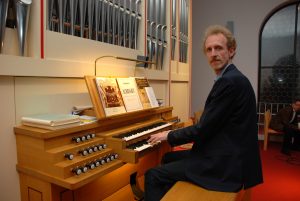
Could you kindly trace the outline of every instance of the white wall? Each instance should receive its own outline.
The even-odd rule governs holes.
[[[47,113],[70,113],[73,106],[78,105],[92,105],[86,84],[84,79],[74,79],[52,78],[45,78],[23,77],[15,77],[15,94],[16,120],[16,124],[19,125],[22,116],[34,114]]]
[[[20,200],[20,195],[18,175],[16,168],[17,154],[15,136],[13,130],[14,125],[15,127],[15,110],[14,87],[14,78],[10,77],[0,77],[0,98],[1,102],[0,107],[0,112],[1,116],[0,127],[1,128],[0,133],[1,138],[0,143],[0,156],[1,162],[0,181],[1,179],[0,188],[0,201],[16,201]]]
[[[285,1],[283,0],[253,0],[249,1],[245,0],[213,0],[193,0],[193,40],[192,63],[192,111],[196,111],[204,107],[206,98],[213,84],[214,74],[207,63],[202,51],[202,39],[205,28],[214,24],[226,25],[228,21],[234,21],[234,32],[237,42],[237,53],[233,61],[237,66],[249,79],[257,95],[258,73],[258,57],[259,35],[259,30],[264,19],[271,10]]]

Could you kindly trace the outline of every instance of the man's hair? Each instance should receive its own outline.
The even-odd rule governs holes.
[[[233,49],[235,51],[237,46],[236,41],[232,33],[226,27],[219,25],[214,25],[210,26],[206,29],[203,40],[203,50],[204,54],[206,51],[205,47],[205,43],[208,37],[212,35],[215,35],[220,34],[224,35],[227,40],[227,48],[229,49]],[[234,54],[231,58],[232,59],[234,57],[235,53]]]
[[[292,103],[295,104],[296,102],[300,102],[300,98],[298,97],[296,97],[292,99]]]

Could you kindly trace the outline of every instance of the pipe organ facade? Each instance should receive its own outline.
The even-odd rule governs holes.
[[[19,174],[20,189],[22,201],[57,200],[124,200],[123,190],[128,193],[129,176],[137,171],[137,178],[142,184],[144,172],[159,163],[162,154],[171,148],[164,143],[149,147],[144,141],[152,133],[167,129],[174,129],[181,126],[176,121],[187,121],[190,115],[191,45],[187,45],[182,49],[182,34],[189,35],[188,40],[191,40],[191,31],[184,31],[191,28],[190,12],[191,0],[52,0],[41,1],[20,0],[1,1],[0,58],[1,63],[0,76],[13,77],[12,87],[15,105],[14,118],[17,155],[17,170]],[[52,131],[20,125],[22,116],[33,114],[57,111],[69,111],[66,106],[72,107],[74,103],[92,104],[87,97],[89,93],[85,86],[84,79],[86,75],[109,77],[147,77],[157,97],[163,103],[163,107],[151,110],[145,110],[123,115],[101,119],[97,123]],[[147,68],[139,68],[131,61],[117,61],[111,57],[120,57],[136,59],[138,55],[146,56],[151,63]],[[155,129],[145,134],[140,134],[141,128]],[[70,87],[69,82],[80,85],[79,89]],[[94,63],[98,57],[104,57],[96,65]],[[11,27],[6,27],[8,20],[13,23]],[[57,100],[63,99],[63,104],[56,104]],[[13,2],[18,2],[18,7],[11,6]],[[73,100],[67,96],[74,96],[79,100]],[[181,28],[183,22],[186,23],[185,28]],[[131,135],[135,131],[138,135]],[[79,94],[84,98],[78,98]]]

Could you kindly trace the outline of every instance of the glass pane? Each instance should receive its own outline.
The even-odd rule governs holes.
[[[296,63],[297,67],[300,67],[300,18],[299,11],[298,13],[297,29],[297,37],[295,53],[296,57]],[[298,11],[300,10],[300,3],[298,6]]]
[[[292,101],[293,97],[295,97],[299,95],[299,89],[298,85],[299,79],[299,68],[292,67],[288,67],[284,67],[262,68],[261,71],[260,95],[260,101],[262,102],[277,103],[289,103]]]
[[[282,9],[277,12],[270,18],[266,24],[262,33],[261,60],[261,66],[275,66],[282,65],[286,66],[293,65],[294,57],[294,42],[295,44],[294,37],[295,33],[296,5],[292,5]]]

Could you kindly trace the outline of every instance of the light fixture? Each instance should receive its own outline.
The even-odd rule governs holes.
[[[122,57],[107,55],[103,56],[101,56],[95,59],[94,66],[94,73],[96,77],[97,73],[97,61],[103,58],[114,58],[119,60],[123,60],[136,62],[136,67],[142,67],[147,68],[148,66],[148,64],[152,64],[156,65],[156,63],[154,62],[148,61],[148,57],[144,56],[139,56],[138,54],[137,58],[139,59],[134,59],[130,58]]]

